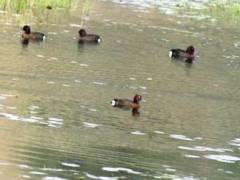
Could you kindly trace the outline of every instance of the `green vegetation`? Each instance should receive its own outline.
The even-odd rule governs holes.
[[[240,3],[236,1],[237,2],[232,1],[214,0],[209,4],[208,13],[209,11],[212,15],[225,20],[235,20],[233,21],[239,22],[240,18]]]
[[[40,8],[51,7],[66,8],[70,8],[73,0],[1,0],[0,3],[0,9],[9,11],[9,10],[17,12],[15,13],[20,13],[27,9],[35,8],[36,7]]]
[[[186,9],[189,11],[198,12],[199,14],[200,15],[204,13],[205,14],[213,16],[211,17],[215,17],[219,20],[225,22],[229,22],[229,21],[233,22],[238,23],[240,22],[240,1],[238,0],[234,0],[230,1],[226,0],[214,0],[210,1],[204,5],[207,7],[203,10],[199,10],[199,11],[195,9],[189,5],[188,1],[184,0],[182,0],[179,6],[184,8],[181,10],[185,11]]]
[[[74,7],[79,4],[79,0],[0,0],[0,9],[3,10],[13,13],[17,13],[20,14],[32,9],[37,9],[41,10],[45,8],[49,9],[49,10],[53,8],[65,8],[69,9]],[[228,1],[226,0],[213,0],[206,4],[207,8],[205,13],[210,14],[213,16],[224,20],[224,21],[229,20],[237,22],[240,22],[240,2],[237,0]],[[89,13],[92,1],[90,0],[83,0],[80,2],[84,5],[81,6],[83,15],[88,15]],[[187,0],[182,0],[179,5],[180,6],[186,8],[191,9]],[[203,13],[202,11],[199,13]]]
[[[85,22],[85,17],[89,16],[91,7],[92,7],[92,0],[0,0],[0,10],[6,11],[5,15],[7,19],[11,17],[14,17],[14,21],[21,26],[26,23],[33,22],[40,24],[47,24],[52,21],[55,23],[58,21],[54,16],[60,12],[55,10],[62,7],[61,13],[72,13],[77,10],[77,14],[81,17],[81,25],[83,26]],[[20,14],[16,16],[15,14]]]

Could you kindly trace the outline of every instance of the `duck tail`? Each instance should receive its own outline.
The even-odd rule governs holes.
[[[47,40],[46,39],[46,35],[44,33],[42,37],[43,41]]]
[[[102,39],[100,38],[101,37],[97,35],[96,40],[96,41],[99,45],[102,41]]]
[[[117,102],[118,100],[117,99],[113,99],[111,102],[111,104],[113,107],[117,106]]]
[[[171,49],[169,52],[169,57],[172,58],[173,56],[173,51]]]

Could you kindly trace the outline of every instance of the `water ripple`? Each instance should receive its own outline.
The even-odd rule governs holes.
[[[240,147],[240,138],[235,138],[234,140],[231,140],[230,144],[229,142],[230,145]]]
[[[84,127],[91,128],[95,128],[103,125],[93,123],[85,122],[83,122]]]
[[[135,131],[131,132],[131,134],[136,135],[143,135],[141,136],[146,135],[146,133],[139,131]]]
[[[77,168],[81,166],[78,164],[72,163],[62,162],[61,165],[69,167],[72,167]]]
[[[208,159],[215,160],[221,162],[230,163],[234,163],[238,161],[240,161],[240,158],[235,156],[225,155],[205,155],[204,157]]]
[[[67,180],[67,179],[59,177],[54,177],[46,176],[48,177],[43,177],[42,180]]]
[[[203,146],[187,147],[183,146],[179,146],[178,148],[183,150],[196,151],[203,152],[207,151],[214,152],[234,152],[230,149],[218,148],[212,148]]]
[[[185,154],[184,157],[191,158],[197,159],[195,158],[200,158],[200,156],[194,155]]]
[[[193,141],[201,139],[201,137],[191,138],[187,137],[184,135],[171,134],[170,137],[174,139],[182,140],[189,141]]]
[[[87,173],[85,173],[86,176],[91,179],[100,180],[114,180],[123,179],[120,177],[111,177],[97,176]]]
[[[126,172],[132,174],[143,174],[141,172],[135,171],[131,169],[127,168],[117,167],[118,168],[108,167],[103,167],[102,170],[112,172],[121,172],[119,171]]]

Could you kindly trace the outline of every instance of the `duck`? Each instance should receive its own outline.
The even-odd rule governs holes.
[[[116,107],[126,109],[132,109],[132,114],[134,115],[138,115],[140,114],[138,110],[139,110],[140,106],[140,102],[142,98],[142,96],[137,94],[133,97],[133,100],[128,99],[124,98],[124,99],[119,98],[115,98],[111,101],[111,105],[114,107]]]
[[[89,43],[93,43],[97,44],[101,43],[102,40],[101,39],[99,35],[93,34],[87,34],[86,30],[84,29],[80,29],[78,33],[79,33],[79,37],[78,42],[80,44]]]
[[[169,56],[170,58],[181,59],[188,63],[192,63],[195,57],[194,51],[195,53],[195,48],[191,45],[192,46],[188,46],[186,50],[178,49],[171,49],[169,52]]]
[[[37,42],[45,40],[46,37],[44,33],[38,32],[31,32],[31,30],[30,26],[26,25],[24,27],[23,25],[22,31],[23,29],[22,36],[22,43],[25,44],[29,42],[29,40]]]

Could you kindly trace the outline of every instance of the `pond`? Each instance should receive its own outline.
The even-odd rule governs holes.
[[[185,12],[167,13],[154,7],[145,7],[134,4],[120,3],[105,1],[93,1],[89,10],[84,12],[81,2],[70,9],[59,9],[32,11],[24,16],[1,11],[0,18],[0,52],[1,69],[0,74],[0,179],[41,179],[45,180],[90,179],[110,180],[123,179],[240,179],[240,89],[240,55],[239,51],[240,45],[239,28],[229,23],[220,24],[216,19],[210,16],[194,16],[195,12]],[[110,102],[114,97],[132,98],[136,94],[142,94],[140,116],[132,116],[131,111],[113,108]],[[191,65],[169,59],[168,52],[171,48],[185,48],[190,45],[195,45],[197,56],[195,62]],[[23,24],[30,24],[33,30],[44,32],[48,39],[42,43],[31,43],[23,47],[20,42],[20,34]],[[78,46],[77,33],[82,26],[89,32],[99,34],[102,38],[102,44]]]

